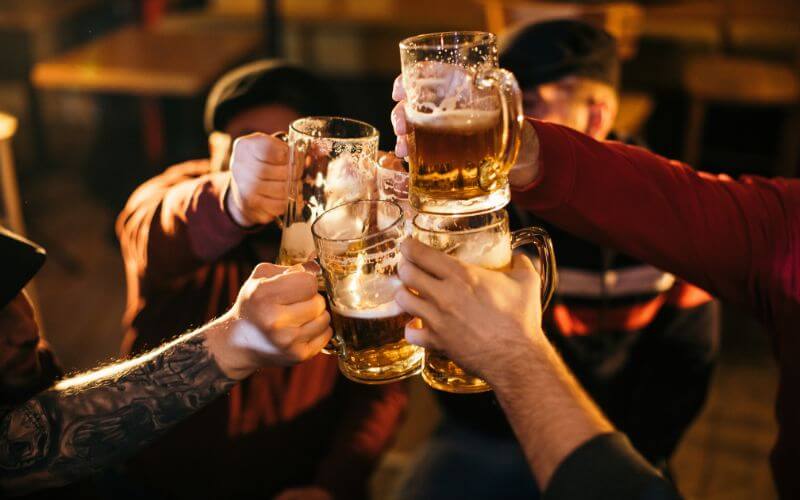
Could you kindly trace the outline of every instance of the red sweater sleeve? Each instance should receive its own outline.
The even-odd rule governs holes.
[[[357,500],[369,498],[367,488],[370,476],[377,465],[384,451],[390,446],[398,428],[408,401],[407,387],[405,383],[396,383],[377,386],[366,386],[344,380],[344,390],[342,395],[346,400],[347,407],[335,432],[330,454],[323,460],[318,469],[316,481],[317,485],[332,493],[335,499]]]
[[[749,306],[763,319],[772,318],[775,312],[769,309],[777,304],[776,293],[784,300],[797,290],[786,265],[797,267],[797,246],[799,225],[800,181],[746,177],[736,182],[725,175],[717,176],[696,172],[686,165],[666,159],[643,149],[618,143],[601,143],[565,127],[531,120],[540,141],[540,172],[533,184],[514,192],[514,201],[550,222],[586,239],[615,248],[673,273],[728,301]]]
[[[246,232],[235,224],[225,212],[223,202],[228,183],[228,176],[225,172],[209,173],[207,161],[196,161],[175,166],[145,183],[134,192],[117,220],[116,229],[120,242],[129,282],[140,281],[144,286],[162,283],[186,274],[206,263],[213,261],[240,243]]]

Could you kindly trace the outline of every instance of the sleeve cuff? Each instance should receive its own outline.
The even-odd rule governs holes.
[[[542,497],[545,500],[557,500],[578,498],[599,500],[622,499],[674,500],[680,498],[674,488],[643,458],[633,448],[626,437],[620,433],[609,433],[600,435],[588,441],[575,450],[559,465]]]
[[[532,211],[542,211],[552,209],[566,202],[572,192],[575,181],[576,166],[573,146],[569,135],[563,127],[529,118],[526,118],[536,131],[539,144],[539,172],[535,180],[529,184],[520,188],[514,188],[512,195],[515,202]]]
[[[222,172],[210,175],[203,185],[196,191],[186,214],[187,219],[191,219],[195,222],[188,225],[191,245],[193,253],[205,261],[214,261],[231,248],[239,244],[250,231],[237,225],[230,216],[225,208],[225,198],[229,183],[229,177]]]

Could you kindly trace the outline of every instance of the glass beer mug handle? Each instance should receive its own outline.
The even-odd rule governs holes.
[[[321,349],[321,352],[327,355],[338,356],[342,355],[342,344],[340,340],[334,334],[326,345],[326,346]]]
[[[512,249],[516,249],[520,246],[527,244],[532,244],[536,246],[541,264],[542,292],[542,310],[545,310],[548,306],[557,286],[558,278],[554,251],[551,239],[544,229],[537,227],[529,227],[512,232]]]
[[[288,192],[287,208],[283,215],[275,219],[275,224],[282,230],[294,221],[287,218],[292,217],[296,209],[296,202],[298,194],[297,189],[297,183],[292,181],[297,177],[296,170],[298,168],[304,169],[306,161],[306,153],[309,146],[307,142],[297,138],[294,143],[290,143],[289,134],[285,132],[277,132],[272,136],[285,142],[290,147],[289,158],[289,169],[287,183],[289,183]]]
[[[479,179],[480,187],[487,191],[493,190],[505,177],[516,161],[520,145],[521,133],[524,116],[522,106],[522,95],[516,79],[512,73],[506,70],[498,68],[491,68],[481,73],[476,80],[478,87],[484,89],[492,87],[497,91],[501,106],[501,113],[502,129],[500,150],[497,164],[490,162],[481,166]]]

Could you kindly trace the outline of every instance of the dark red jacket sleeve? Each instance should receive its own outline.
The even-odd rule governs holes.
[[[187,274],[208,262],[212,262],[242,241],[245,231],[235,224],[224,210],[224,196],[230,178],[226,172],[209,173],[208,161],[196,161],[175,166],[148,181],[137,189],[130,198],[118,219],[116,229],[120,242],[129,284],[139,282],[142,286],[157,285]]]
[[[337,499],[356,500],[370,498],[367,490],[369,478],[379,462],[382,455],[392,443],[399,426],[407,404],[408,396],[406,384],[402,382],[376,386],[368,386],[343,380],[341,396],[346,399],[346,407],[338,427],[332,428],[335,435],[331,448],[331,452],[318,467],[316,484],[335,495]]]
[[[533,184],[514,192],[514,201],[550,222],[591,241],[610,246],[675,274],[728,301],[749,306],[761,318],[769,321],[776,313],[769,308],[785,302],[791,293],[793,276],[786,267],[798,268],[797,236],[800,196],[800,181],[746,177],[739,180],[696,172],[686,165],[666,159],[643,149],[618,143],[601,143],[565,127],[531,120],[540,141],[540,172]]]

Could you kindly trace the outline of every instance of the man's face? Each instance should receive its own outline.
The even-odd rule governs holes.
[[[226,127],[225,132],[230,135],[233,139],[245,135],[255,132],[260,132],[271,134],[275,132],[288,130],[289,126],[292,122],[300,117],[296,111],[284,105],[278,104],[271,104],[254,107],[236,114],[229,122]]]
[[[37,346],[39,342],[39,333],[30,301],[24,293],[20,293],[7,305],[0,310],[0,385],[11,387],[27,384],[38,371],[38,363]]]
[[[523,92],[523,103],[525,114],[541,120],[552,122],[569,127],[582,132],[586,130],[588,111],[588,102],[583,102],[579,99],[578,84],[577,79],[568,77],[556,82],[548,83],[527,89]]]
[[[566,126],[603,141],[608,133],[616,111],[616,105],[614,93],[610,87],[580,79],[576,77],[567,77],[560,80],[525,89],[523,93],[523,105],[525,114],[541,120],[547,121]],[[605,109],[610,115],[597,114],[601,108]]]

